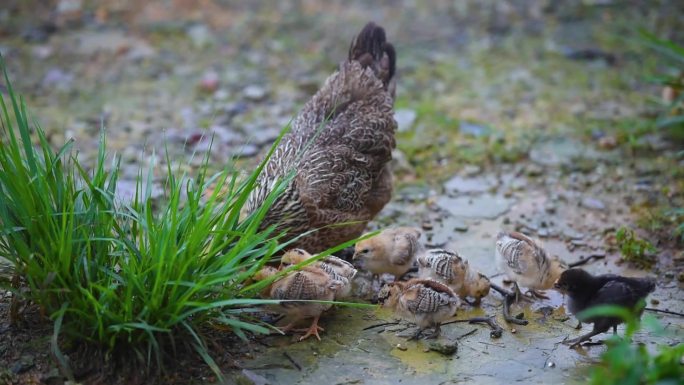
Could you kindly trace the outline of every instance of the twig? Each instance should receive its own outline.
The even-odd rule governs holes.
[[[493,318],[491,315],[487,317],[475,317],[467,319],[455,320],[447,322],[442,324],[442,326],[454,323],[468,322],[469,324],[478,323],[483,323],[487,324],[490,328],[490,337],[495,338],[500,338],[503,332],[503,328],[500,327]]]
[[[510,306],[515,300],[515,294],[504,289],[495,284],[491,283],[491,288],[500,293],[504,297],[503,308],[503,315],[506,322],[515,324],[520,325],[528,325],[528,320],[520,319],[510,316]]]
[[[658,313],[662,313],[666,314],[675,315],[677,316],[684,317],[684,314],[682,313],[672,311],[668,310],[659,309],[646,307],[644,310]]]
[[[301,372],[302,368],[294,359],[290,354],[284,351],[283,354],[293,365],[299,372],[300,370]]]
[[[587,264],[587,263],[593,259],[600,260],[598,259],[603,259],[607,256],[604,254],[592,254],[585,258],[568,264],[568,268],[573,268]]]
[[[473,334],[476,332],[477,332],[478,329],[473,329],[468,332],[463,334],[455,339],[457,340],[461,340],[461,339]]]
[[[363,331],[373,329],[379,327],[391,325],[396,325],[400,323],[399,321],[394,321],[396,322],[387,322],[369,326],[362,329]]]

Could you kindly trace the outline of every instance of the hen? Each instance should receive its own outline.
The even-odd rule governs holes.
[[[299,239],[291,246],[304,248],[310,252],[316,253],[360,236],[367,222],[373,218],[391,198],[392,176],[388,167],[395,144],[394,133],[397,125],[393,115],[395,80],[395,49],[386,40],[384,29],[371,22],[367,24],[351,44],[348,57],[306,104],[292,123],[291,131],[285,135],[266,165],[257,182],[258,188],[251,194],[248,206],[249,213],[262,205],[276,182],[295,173],[287,188],[273,203],[263,221],[262,229],[275,224],[277,232],[286,232],[285,240],[290,240],[314,229],[318,230]],[[342,226],[325,226],[353,222]]]

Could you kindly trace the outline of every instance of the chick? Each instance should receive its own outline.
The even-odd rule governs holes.
[[[436,281],[428,279],[413,279],[406,282],[396,281],[384,286],[378,295],[378,299],[382,306],[393,310],[400,316],[416,323],[419,328],[416,333],[411,339],[418,338],[427,327],[434,327],[434,332],[424,338],[435,338],[439,335],[441,323],[454,315],[459,305],[458,297],[449,287]]]
[[[262,291],[265,297],[280,300],[333,301],[344,285],[341,281],[333,279],[323,270],[315,267],[308,266],[300,270],[291,272],[274,281]],[[322,327],[318,326],[319,317],[324,311],[330,308],[331,304],[324,303],[304,302],[283,302],[271,309],[276,312],[285,314],[290,322],[280,330],[284,332],[291,330],[296,323],[307,318],[314,318],[311,326],[306,329],[295,329],[295,331],[303,331],[307,332],[298,340],[302,341],[313,334],[320,341],[319,331],[324,331]],[[274,275],[279,271],[274,268],[266,267],[254,276],[260,279],[264,279]]]
[[[488,278],[470,267],[468,261],[459,256],[456,252],[442,249],[433,249],[428,251],[417,259],[420,278],[436,280],[446,285],[454,291],[459,297],[472,305],[476,305],[480,303],[482,297],[486,296],[489,292],[490,288],[490,283]],[[474,298],[473,303],[467,300],[468,297]]]
[[[629,278],[610,274],[594,276],[584,270],[576,268],[564,271],[553,286],[560,292],[569,296],[568,306],[571,313],[576,314],[586,309],[600,305],[617,305],[633,310],[637,303],[646,298],[655,288],[655,280],[648,278]],[[613,333],[617,334],[617,326],[624,320],[614,317],[598,316],[585,319],[579,319],[581,321],[593,323],[593,331],[572,340],[564,341],[571,344],[570,349],[576,346],[598,334],[606,332],[612,327]]]
[[[496,248],[496,257],[499,267],[514,283],[516,301],[521,298],[519,285],[529,288],[528,293],[537,298],[549,299],[544,294],[536,291],[550,289],[559,276],[566,268],[560,260],[549,258],[546,251],[533,240],[525,235],[517,232],[501,232],[497,235]]]
[[[320,269],[326,272],[331,279],[343,282],[343,286],[338,293],[335,299],[345,298],[349,296],[352,287],[351,282],[358,271],[348,262],[334,256],[328,256],[321,260],[315,262],[307,266],[312,266]],[[303,249],[291,249],[284,254],[281,258],[281,268],[301,263],[313,256]]]
[[[387,273],[394,275],[397,278],[401,277],[411,269],[415,257],[423,248],[419,241],[421,234],[420,230],[409,227],[388,228],[375,236],[358,242],[355,246],[355,251],[353,259],[361,259],[365,269],[376,275]]]

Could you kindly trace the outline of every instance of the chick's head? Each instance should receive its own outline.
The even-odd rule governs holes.
[[[274,267],[270,266],[265,266],[255,274],[252,278],[255,281],[260,281],[268,278],[278,273],[278,269]]]
[[[310,258],[312,256],[308,252],[302,249],[296,248],[288,251],[281,257],[281,261],[280,268],[286,268],[293,265],[300,263]]]
[[[487,277],[482,274],[478,273],[478,277],[473,284],[474,288],[473,287],[474,297],[477,298],[482,298],[488,295],[491,287],[490,281]]]
[[[581,269],[568,269],[561,273],[560,276],[553,285],[554,289],[564,294],[572,295],[581,291],[593,280],[593,276],[589,273]]]
[[[383,252],[384,248],[383,239],[378,236],[362,240],[356,243],[355,248],[355,252],[352,259],[359,259],[357,258],[368,259],[373,258],[377,256]]]
[[[394,282],[385,285],[381,289],[378,294],[378,301],[382,306],[387,308],[394,309],[396,306],[403,288],[403,284],[400,282]]]

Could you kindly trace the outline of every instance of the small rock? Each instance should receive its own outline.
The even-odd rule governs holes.
[[[554,362],[550,361],[547,363],[547,367],[549,368],[553,368],[557,365]]]
[[[533,177],[537,177],[542,175],[544,170],[540,165],[536,164],[530,164],[525,167],[525,172],[527,176]]]
[[[256,156],[259,152],[259,148],[257,146],[250,144],[245,144],[239,148],[237,153],[235,154],[238,156],[242,158],[247,158]]]
[[[608,150],[615,148],[617,145],[617,141],[615,137],[610,135],[602,137],[598,140],[598,144],[600,148]]]
[[[186,33],[189,38],[193,44],[197,48],[203,48],[212,44],[213,38],[212,32],[210,30],[206,25],[202,24],[195,24],[187,29]]]
[[[476,165],[468,164],[463,167],[462,170],[463,175],[471,177],[479,174],[482,172],[482,168],[480,166]]]
[[[267,91],[262,87],[258,85],[249,85],[243,89],[243,95],[248,99],[252,101],[260,101],[264,99],[267,95]]]
[[[52,368],[46,373],[42,374],[40,379],[41,383],[48,385],[59,385],[64,384],[64,379],[57,368]]]
[[[432,223],[428,221],[423,221],[421,226],[424,230],[429,231],[433,229],[434,227]]]
[[[651,304],[656,305],[657,305],[661,302],[660,301],[654,298],[650,300]]]
[[[240,385],[267,385],[271,383],[264,377],[254,372],[247,369],[243,369],[236,379],[236,383]]]
[[[45,88],[56,88],[61,90],[65,90],[69,88],[73,82],[74,78],[73,74],[66,72],[58,68],[50,68],[46,73],[42,80],[41,85]]]
[[[397,128],[399,132],[405,132],[411,129],[417,117],[417,113],[413,110],[407,109],[399,109],[395,111],[394,117],[397,122]]]
[[[458,342],[455,340],[442,340],[438,341],[434,341],[429,343],[428,348],[433,351],[437,352],[444,355],[452,355],[457,352],[458,348]]]
[[[203,92],[210,93],[214,93],[218,89],[219,85],[219,76],[217,72],[213,71],[208,71],[203,74],[199,84],[199,89]]]
[[[408,348],[400,344],[397,344],[396,347],[399,350],[404,351],[408,350],[406,349]]]
[[[472,123],[471,122],[461,121],[459,125],[459,131],[463,134],[471,135],[475,137],[480,137],[485,136],[489,134],[491,130],[487,127]]]
[[[591,210],[605,211],[606,207],[604,203],[600,200],[595,198],[590,197],[586,197],[581,200],[581,206]]]
[[[512,328],[511,331],[512,335],[513,334],[517,333],[517,329],[516,328]]]
[[[21,356],[19,360],[14,363],[11,367],[11,372],[14,374],[20,374],[28,370],[34,366],[34,356],[29,354]]]
[[[557,212],[557,208],[556,205],[550,202],[547,202],[544,206],[545,211],[550,214],[554,214]]]
[[[456,221],[453,226],[454,231],[465,232],[467,232],[469,228],[467,224],[463,222],[457,221]]]

